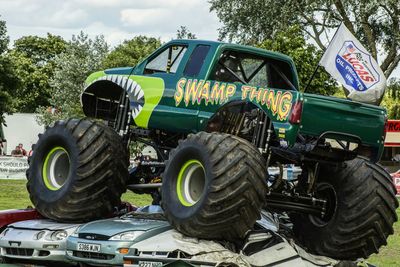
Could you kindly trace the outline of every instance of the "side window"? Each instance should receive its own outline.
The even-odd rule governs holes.
[[[292,73],[290,66],[290,65],[284,62],[276,60],[270,60],[270,77],[271,75],[269,87],[276,88],[288,90],[294,90],[294,85],[290,82],[293,80]]]
[[[251,86],[264,87],[268,86],[273,88],[291,90],[297,90],[292,83],[293,80],[292,73],[289,63],[273,59],[245,53],[233,51],[225,51],[221,56],[210,78],[222,82],[238,82],[251,85]]]
[[[183,73],[185,76],[194,77],[198,75],[203,65],[205,59],[209,51],[210,47],[211,46],[205,45],[198,45],[193,51]]]
[[[243,74],[239,68],[240,60],[237,56],[228,52],[223,54],[218,61],[216,66],[211,76],[211,79],[218,81],[224,82],[228,82],[232,83],[235,82],[239,82],[246,83],[244,79]]]
[[[174,45],[167,48],[154,58],[148,62],[144,70],[144,74],[151,74],[159,72],[164,73],[175,73],[188,47],[184,46],[178,45]]]
[[[254,86],[259,86],[264,87],[268,85],[268,74],[266,60],[263,58],[254,55],[232,51],[228,51],[223,53],[219,60],[215,69],[212,75],[212,79],[219,81],[226,82],[239,82],[244,84],[248,84]]]

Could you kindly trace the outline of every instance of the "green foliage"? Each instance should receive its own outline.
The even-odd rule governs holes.
[[[0,20],[0,126],[4,121],[4,114],[14,112],[17,100],[15,97],[13,97],[15,91],[19,85],[19,79],[14,71],[15,67],[14,63],[7,53],[7,48],[9,40],[7,33],[6,25],[4,21]]]
[[[269,50],[280,52],[290,56],[295,62],[298,73],[301,90],[304,90],[321,56],[322,52],[318,51],[316,47],[310,44],[307,44],[302,34],[301,29],[297,24],[293,26],[289,27],[284,31],[276,33],[274,39],[267,39],[257,45],[258,47]],[[306,92],[310,93],[328,95],[333,95],[337,90],[335,83],[325,71],[320,68]]]
[[[211,6],[211,11],[215,11],[223,25],[220,29],[220,38],[237,41],[242,43],[253,44],[259,43],[266,39],[274,39],[276,34],[284,30],[289,26],[295,24],[301,25],[302,34],[312,38],[321,50],[324,50],[329,35],[343,22],[350,31],[365,45],[376,59],[378,54],[378,48],[382,49],[384,59],[381,66],[387,78],[400,61],[400,15],[399,0],[374,0],[370,1],[348,0],[337,0],[333,1],[323,0],[288,0],[284,1],[268,0],[255,0],[251,1],[233,0],[210,0]]]
[[[389,84],[382,102],[381,105],[387,109],[388,117],[390,119],[400,119],[400,80],[396,79],[389,79]]]
[[[210,0],[211,6],[210,10],[216,12],[218,17],[223,25],[219,30],[220,36],[219,34],[220,39],[227,39],[230,41],[236,41],[247,44],[256,44],[261,42],[266,39],[273,38],[275,32],[284,30],[286,28],[295,20],[291,11],[292,7],[284,3],[288,1],[262,0],[245,1],[237,0]]]
[[[161,40],[151,37],[141,36],[137,36],[132,39],[124,41],[121,45],[117,46],[111,53],[107,55],[103,62],[103,68],[110,68],[119,67],[134,66],[151,53],[156,49],[161,46]]]
[[[186,26],[180,26],[180,29],[177,30],[177,39],[197,39],[196,35],[191,32]]]
[[[7,30],[5,21],[1,20],[0,21],[0,54],[4,53],[7,49],[7,47],[9,43],[9,37],[7,35]]]
[[[83,117],[83,113],[80,104],[80,95],[83,89],[85,79],[91,73],[102,69],[101,63],[104,59],[108,52],[108,46],[103,36],[98,36],[93,39],[88,38],[88,36],[81,31],[80,34],[72,37],[72,41],[69,42],[66,48],[66,51],[56,57],[54,63],[56,67],[54,71],[54,76],[50,79],[51,93],[50,103],[56,112],[51,112],[47,106],[41,106],[36,111],[42,115],[38,118],[40,123],[47,125],[57,120],[75,117]]]
[[[15,71],[19,78],[21,83],[15,92],[15,95],[18,100],[17,105],[17,111],[30,113],[35,111],[38,106],[49,106],[49,102],[51,89],[49,81],[53,76],[55,65],[55,57],[65,51],[66,47],[66,43],[61,37],[49,34],[45,38],[36,36],[29,36],[23,37],[15,41],[14,47],[10,53],[10,57],[16,66]]]

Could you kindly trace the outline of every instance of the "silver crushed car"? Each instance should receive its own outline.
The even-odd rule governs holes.
[[[255,230],[249,232],[243,243],[234,245],[229,243],[198,239],[185,236],[173,229],[165,231],[155,236],[150,237],[137,242],[131,247],[130,253],[124,257],[124,267],[159,267],[170,264],[172,266],[240,266],[253,267],[260,266],[301,267],[334,266],[340,262],[329,258],[311,255],[300,248],[277,232],[285,231],[279,227],[287,227],[278,222],[283,219],[273,214],[266,212],[262,212],[262,219],[258,221]]]
[[[132,252],[131,247],[134,243],[157,235],[172,228],[164,219],[162,214],[157,212],[163,212],[161,209],[153,206],[135,212],[129,213],[118,218],[108,219],[90,222],[81,226],[67,239],[67,257],[71,260],[86,264],[101,266],[108,265],[117,265],[122,266],[123,262],[123,256],[129,253],[135,254],[134,247]],[[147,213],[149,212],[155,212],[157,213]]]
[[[66,245],[66,238],[75,231],[80,224],[75,224],[59,223],[46,219],[39,219],[37,220],[31,220],[23,221],[11,224],[2,232],[0,234],[0,257],[2,257],[4,262],[9,262],[46,264],[46,265],[57,262],[70,263],[74,263],[65,257]]]

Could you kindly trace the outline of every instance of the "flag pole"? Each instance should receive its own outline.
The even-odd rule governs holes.
[[[309,87],[317,72],[319,68],[319,62],[318,62],[316,67],[306,86],[303,92],[305,93]]]
[[[314,71],[312,75],[308,81],[308,82],[303,92],[304,93],[305,93],[311,84],[311,83],[320,67],[320,62],[323,56],[325,54],[323,54],[319,60],[316,67],[315,67]],[[324,53],[326,52],[331,44],[332,40],[334,40],[335,37],[339,29],[343,22],[342,21],[336,30],[332,38],[329,43],[328,47],[326,49],[325,47]]]

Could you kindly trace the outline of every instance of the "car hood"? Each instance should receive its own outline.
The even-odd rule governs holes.
[[[45,219],[40,219],[36,220],[31,220],[23,221],[11,224],[8,226],[10,227],[22,229],[43,230],[65,230],[79,226],[79,224],[59,223],[51,220]]]
[[[121,218],[116,218],[96,221],[88,223],[82,226],[79,230],[79,234],[93,233],[105,236],[112,236],[121,233],[129,231],[147,231],[155,229],[169,226],[168,222],[160,220],[143,219],[135,218],[123,217]]]

